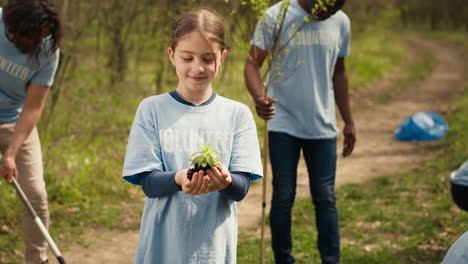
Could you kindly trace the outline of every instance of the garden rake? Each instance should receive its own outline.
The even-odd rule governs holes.
[[[65,264],[65,262],[60,251],[47,230],[42,221],[38,216],[29,201],[22,189],[15,178],[13,178],[12,184],[16,190],[22,202],[27,209],[29,213],[33,218],[37,227],[38,227],[41,232],[43,236],[47,241],[49,245],[57,259],[59,263],[60,264]]]

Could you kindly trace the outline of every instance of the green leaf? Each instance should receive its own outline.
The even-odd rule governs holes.
[[[193,153],[189,159],[190,160],[192,165],[199,168],[208,166],[211,167],[215,167],[221,164],[220,162],[219,151],[218,149],[212,149],[210,144],[206,145],[204,145],[200,146],[200,151]]]

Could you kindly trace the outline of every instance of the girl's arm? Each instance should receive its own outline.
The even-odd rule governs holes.
[[[182,190],[181,187],[176,184],[175,178],[176,172],[152,171],[154,172],[145,172],[140,174],[140,183],[142,187],[143,191],[147,197],[152,198],[160,197],[169,195]]]
[[[220,191],[221,195],[222,194],[228,199],[238,202],[242,200],[247,194],[250,186],[249,174],[244,172],[231,172],[232,182],[228,187]]]
[[[229,172],[225,166],[217,166],[219,167],[212,168],[206,171],[209,176],[214,189],[219,191],[228,199],[236,201],[241,201],[246,195],[249,189],[250,183],[249,177],[250,175],[249,173],[241,172]]]
[[[8,182],[12,182],[12,177],[18,178],[18,173],[15,160],[18,152],[21,146],[39,121],[45,102],[49,90],[47,86],[43,86],[32,83],[28,86],[28,89],[23,109],[16,123],[14,131],[9,145],[3,157],[3,162],[0,167],[1,174],[5,177]]]
[[[147,197],[152,198],[161,197],[169,195],[182,190],[182,188],[176,184],[175,178],[176,172],[152,171],[154,172],[145,172],[140,174],[140,183],[142,187],[143,191]],[[250,183],[248,178],[248,174],[243,172],[232,172],[231,175],[232,179],[232,183],[222,190],[219,191],[228,199],[236,201],[241,201],[246,195],[249,189]]]

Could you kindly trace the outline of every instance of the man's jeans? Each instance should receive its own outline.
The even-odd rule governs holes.
[[[270,156],[273,175],[273,194],[270,215],[270,222],[272,237],[272,246],[274,251],[276,264],[291,263],[295,261],[291,254],[292,249],[291,226],[291,210],[294,203],[296,191],[297,169],[301,148],[302,149],[309,173],[309,185],[315,210],[316,222],[318,234],[318,247],[323,263],[339,263],[339,231],[337,210],[335,204],[334,186],[336,169],[336,139],[306,140],[294,137],[284,133],[276,132],[269,132],[269,142]]]

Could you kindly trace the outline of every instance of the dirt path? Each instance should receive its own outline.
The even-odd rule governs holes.
[[[337,179],[337,186],[347,183],[359,183],[371,178],[408,170],[428,160],[431,152],[438,147],[439,142],[423,143],[407,143],[395,141],[393,137],[394,131],[406,117],[420,111],[428,110],[446,114],[455,98],[462,90],[466,74],[462,50],[446,43],[418,39],[414,38],[407,41],[413,52],[407,62],[412,61],[414,54],[422,50],[431,53],[436,59],[434,72],[425,80],[421,81],[409,88],[403,88],[385,104],[379,104],[374,101],[377,97],[386,94],[390,91],[395,91],[394,80],[400,77],[403,73],[398,70],[352,96],[354,116],[358,131],[358,141],[352,157],[338,160]],[[91,264],[98,263],[126,264],[132,262],[138,234],[134,231],[123,232],[98,230],[87,234],[81,237],[81,241],[85,241],[88,246],[73,245],[63,251],[68,264],[81,263]],[[259,223],[261,208],[262,186],[260,182],[252,186],[246,199],[238,204],[239,222],[240,229],[244,230]],[[299,197],[309,197],[308,188],[307,171],[302,160],[298,169],[299,176],[297,193]],[[260,228],[256,228],[254,232],[259,232]],[[339,142],[339,149],[343,143]],[[271,187],[267,185],[270,192]]]

